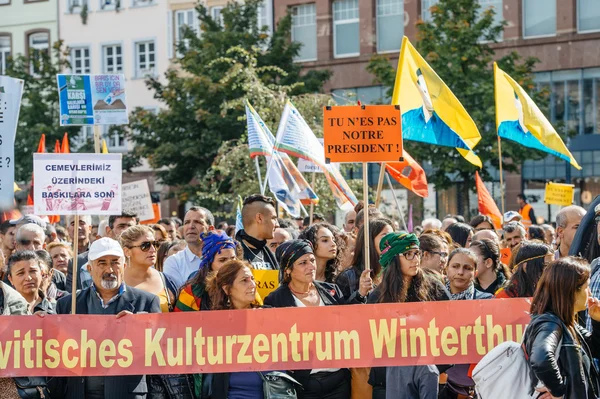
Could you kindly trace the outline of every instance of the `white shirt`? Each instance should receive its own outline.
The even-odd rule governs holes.
[[[190,274],[198,270],[200,266],[201,258],[192,253],[188,246],[186,248],[178,253],[167,258],[165,261],[163,269],[164,274],[172,278],[178,288],[182,286],[187,281]]]

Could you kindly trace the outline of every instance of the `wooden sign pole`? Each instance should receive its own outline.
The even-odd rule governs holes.
[[[367,161],[362,163],[363,169],[363,199],[364,203],[363,214],[364,222],[363,226],[364,230],[364,266],[365,270],[370,269],[370,258],[369,253],[370,249],[369,230],[369,223],[368,210],[369,206],[368,195],[368,165]]]

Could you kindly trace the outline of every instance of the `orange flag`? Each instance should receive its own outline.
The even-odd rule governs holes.
[[[36,152],[39,153],[45,153],[46,149],[45,134],[42,134],[39,142],[38,147]],[[31,186],[28,195],[27,201],[27,205],[34,205],[33,197],[34,177],[32,172],[32,177]]]
[[[479,175],[478,170],[475,173],[475,178],[478,200],[478,206],[480,214],[489,216],[493,221],[496,229],[500,229],[502,226],[502,215],[495,202]]]
[[[403,154],[404,162],[396,162],[386,163],[386,169],[392,178],[417,195],[424,198],[428,196],[428,185],[426,175],[422,167],[403,149]]]
[[[70,148],[69,143],[68,134],[65,132],[63,137],[61,149],[61,153],[69,154],[70,152]]]

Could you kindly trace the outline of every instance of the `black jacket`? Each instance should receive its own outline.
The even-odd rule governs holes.
[[[147,397],[148,391],[145,375],[136,375],[132,376],[105,376],[105,398],[142,399]],[[123,310],[127,310],[136,313],[144,312],[151,313],[160,313],[160,305],[158,296],[146,292],[132,287],[127,286],[125,291],[117,301],[117,313]],[[52,398],[79,399],[85,397],[85,378],[78,377],[54,378],[50,387],[52,394]],[[77,293],[76,314],[88,314],[87,302],[89,295],[95,295],[90,287]],[[70,314],[72,309],[71,302],[71,295],[67,295],[59,300],[56,307],[57,314]]]
[[[315,281],[314,284],[325,306],[334,305],[357,304],[366,302],[366,297],[359,299],[357,292],[353,293],[351,297],[348,301],[344,300],[342,292],[336,284]],[[264,304],[270,306],[277,308],[286,307],[296,307],[296,303],[293,295],[287,284],[283,284],[278,288],[269,294],[264,300]],[[298,381],[302,386],[306,386],[310,377],[311,369],[307,370],[289,370],[288,374]]]
[[[600,388],[598,374],[592,359],[600,357],[600,323],[593,321],[593,332],[589,332],[577,324],[575,326],[576,333],[581,346],[576,343],[572,335],[565,327],[563,322],[555,315],[551,313],[545,313],[538,316],[533,316],[530,324],[526,331],[524,341],[532,371],[533,386],[537,385],[539,379],[548,389],[553,396],[568,399],[596,399],[600,393]],[[558,363],[553,354],[562,338]],[[582,358],[584,352],[590,363],[590,368],[585,367]],[[586,382],[588,387],[586,392]]]
[[[359,289],[360,280],[361,272],[359,268],[355,266],[353,266],[341,272],[337,277],[335,283],[337,284],[346,300],[350,299],[351,295]]]

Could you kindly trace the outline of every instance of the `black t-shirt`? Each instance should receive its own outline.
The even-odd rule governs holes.
[[[270,257],[263,251],[268,250],[266,247],[261,250],[252,249],[248,247],[244,243],[243,247],[244,251],[244,259],[251,263],[254,269],[263,270],[276,270],[278,269],[277,265],[274,266],[270,260]]]

